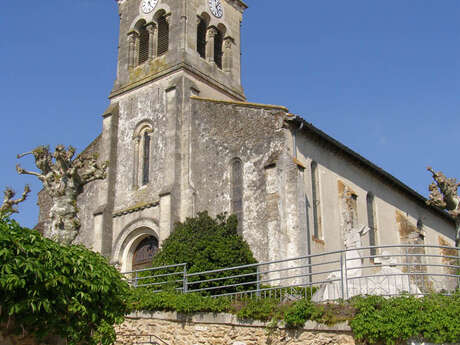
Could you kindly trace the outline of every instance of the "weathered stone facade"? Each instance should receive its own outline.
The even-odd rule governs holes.
[[[290,330],[283,328],[273,328],[269,329],[267,324],[260,322],[246,322],[237,320],[236,316],[225,314],[200,314],[192,316],[178,315],[174,313],[165,313],[145,314],[130,315],[123,324],[117,327],[117,340],[116,345],[128,345],[151,341],[159,344],[178,345],[279,345],[287,344],[292,345],[308,344],[319,345],[331,344],[338,345],[354,345],[355,341],[348,325],[344,324],[333,326],[320,325],[314,322],[308,322],[303,329]]]
[[[344,234],[348,226],[345,211],[352,212],[352,226],[368,225],[372,228],[363,239],[363,245],[398,244],[402,243],[455,244],[455,222],[448,214],[425,204],[424,198],[384,171],[281,106],[255,104],[246,102],[240,79],[240,25],[246,5],[241,0],[221,0],[223,15],[219,18],[211,13],[208,0],[159,0],[152,11],[144,13],[141,0],[118,0],[120,19],[119,55],[117,76],[110,98],[111,104],[103,116],[102,134],[86,150],[99,153],[100,161],[109,161],[108,178],[88,184],[77,202],[80,212],[81,229],[76,241],[104,254],[124,272],[132,268],[134,251],[145,238],[153,235],[160,244],[168,237],[175,223],[206,209],[212,215],[234,211],[239,216],[241,233],[251,246],[258,260],[266,261],[336,250],[344,248]],[[45,224],[50,204],[43,192],[40,196],[40,224]],[[409,234],[401,228],[401,214],[407,224],[422,228]],[[344,190],[352,191],[347,200],[343,197]],[[199,51],[199,44],[205,44],[205,51]],[[435,249],[427,249],[426,253],[437,253]],[[204,24],[205,36],[199,39]]]

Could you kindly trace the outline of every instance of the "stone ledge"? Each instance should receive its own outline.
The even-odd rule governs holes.
[[[150,208],[155,207],[159,205],[159,201],[154,201],[156,202],[146,203],[141,203],[129,208],[122,210],[113,213],[112,218],[115,218],[140,211]]]
[[[233,105],[247,107],[253,108],[272,109],[284,111],[284,112],[288,113],[289,111],[286,107],[277,105],[272,105],[256,103],[244,102],[235,101],[221,100],[212,99],[199,97],[197,96],[191,96],[190,98],[194,100],[209,102],[213,103],[217,103],[229,105]]]
[[[129,314],[126,318],[134,320],[139,319],[152,319],[176,322],[185,322],[199,324],[208,324],[233,326],[256,327],[263,328],[267,327],[269,323],[260,321],[248,320],[247,321],[238,319],[236,315],[224,313],[197,313],[190,315],[173,312],[136,312]],[[314,321],[307,321],[305,325],[302,329],[306,331],[338,332],[343,332],[347,333],[352,331],[347,322],[340,323],[333,325],[327,325],[318,323]],[[286,328],[283,326],[278,326],[278,328],[282,329]]]

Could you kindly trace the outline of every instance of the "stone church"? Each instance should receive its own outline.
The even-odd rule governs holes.
[[[82,226],[76,241],[102,253],[123,271],[144,267],[159,246],[170,234],[175,223],[205,210],[212,216],[225,212],[237,214],[239,222],[239,231],[251,247],[259,261],[267,261],[343,249],[345,232],[365,224],[370,230],[362,236],[363,245],[412,244],[455,245],[455,222],[447,213],[426,205],[423,197],[397,179],[282,106],[249,103],[246,99],[241,85],[240,28],[246,6],[242,0],[118,0],[120,20],[119,51],[116,81],[110,95],[110,105],[102,116],[103,132],[86,148],[85,153],[97,152],[101,160],[109,162],[108,178],[88,184],[78,201]],[[46,223],[50,204],[46,193],[40,192],[40,222]]]

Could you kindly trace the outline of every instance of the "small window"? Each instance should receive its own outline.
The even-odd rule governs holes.
[[[367,204],[367,211],[369,232],[369,245],[372,246],[376,246],[376,232],[375,209],[375,202],[374,197],[372,193],[368,193],[366,198]],[[371,248],[370,252],[371,256],[375,256],[377,254],[376,252],[376,248]]]
[[[423,219],[422,218],[418,218],[417,223],[417,228],[419,231],[423,231],[424,226],[423,221]]]
[[[165,15],[163,15],[158,18],[158,39],[157,54],[158,56],[163,54],[167,52],[169,48],[169,24]]]
[[[200,18],[199,17],[199,22],[197,28],[197,51],[202,58],[206,58],[206,39],[207,25],[204,19]]]
[[[314,223],[314,234],[313,234],[316,239],[322,239],[321,221],[320,206],[319,180],[318,165],[314,160],[311,164],[311,175],[312,197],[313,223]]]
[[[143,141],[143,163],[142,180],[142,184],[145,185],[149,183],[150,158],[150,137],[149,133],[146,131],[144,132]]]
[[[237,216],[238,222],[238,230],[241,235],[242,230],[243,212],[243,168],[242,161],[237,158],[232,161],[231,168],[232,202],[232,212]]]
[[[142,27],[139,34],[139,48],[138,63],[139,65],[147,61],[148,60],[149,52],[149,33],[145,27]]]
[[[134,173],[133,185],[135,189],[150,183],[151,154],[152,138],[152,128],[150,124],[144,122],[138,126],[134,134],[134,168],[133,175]]]

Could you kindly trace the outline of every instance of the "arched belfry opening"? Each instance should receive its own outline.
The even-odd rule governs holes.
[[[168,52],[169,46],[169,17],[164,10],[160,10],[155,16],[158,28],[157,54],[159,56]]]
[[[203,15],[197,17],[197,51],[201,58],[206,58],[206,42],[207,29],[209,21],[209,16],[205,13],[201,14]]]
[[[146,20],[141,20],[136,23],[135,28],[134,36],[135,42],[135,47],[134,49],[136,57],[135,65],[140,65],[147,61],[149,56],[149,33],[146,27]]]
[[[138,270],[151,267],[153,258],[158,251],[159,245],[157,238],[153,236],[150,236],[145,238],[138,244],[133,253],[132,264],[132,270]]]
[[[222,66],[223,56],[223,45],[224,37],[226,32],[226,28],[223,24],[219,24],[217,27],[217,32],[214,38],[214,61],[218,68],[222,70],[223,64]]]
[[[149,34],[145,26],[144,26],[140,29],[139,38],[139,45],[138,64],[140,65],[147,61],[149,56]]]

